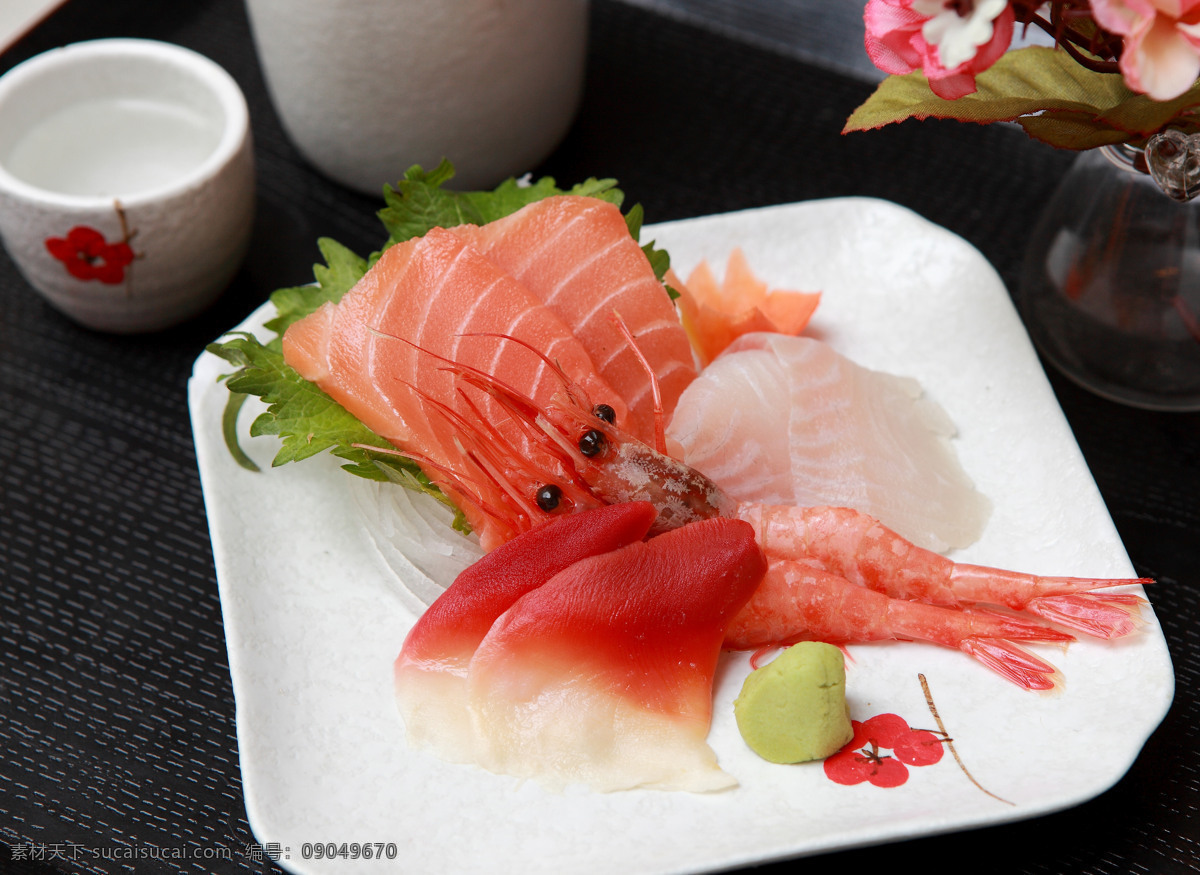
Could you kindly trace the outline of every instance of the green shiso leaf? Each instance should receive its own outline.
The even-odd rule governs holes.
[[[355,285],[368,269],[368,261],[360,257],[341,244],[329,238],[319,238],[318,247],[326,261],[326,265],[316,264],[313,269],[316,283],[278,290],[271,295],[271,300],[279,314],[275,318],[265,323],[265,327],[282,335],[290,325],[310,314],[326,302],[337,303],[346,292]]]
[[[463,224],[484,224],[511,214],[532,203],[555,195],[566,194],[594,197],[620,206],[624,197],[613,179],[589,179],[567,190],[558,188],[553,178],[545,177],[531,183],[510,178],[491,191],[457,192],[442,187],[454,176],[453,166],[445,159],[434,170],[426,172],[419,165],[409,169],[396,187],[384,186],[385,208],[378,213],[389,235],[389,245],[424,235],[434,227],[448,228]]]
[[[223,437],[235,460],[242,467],[248,470],[256,472],[260,471],[259,466],[243,451],[238,442],[236,429],[238,416],[248,396],[243,393],[231,392],[224,411],[222,421],[222,429]]]
[[[326,450],[347,461],[346,469],[361,476],[376,480],[388,479],[379,468],[378,454],[363,447],[391,448],[388,443],[369,429],[314,384],[305,380],[283,360],[282,352],[273,345],[264,345],[252,334],[237,332],[226,336],[224,341],[208,345],[208,351],[241,368],[225,380],[232,397],[253,395],[262,399],[269,407],[251,423],[250,436],[275,435],[281,439],[281,447],[271,464],[275,466],[308,458]],[[390,457],[382,463],[416,470],[416,464],[402,457]]]
[[[665,282],[665,276],[670,267],[670,258],[668,253],[664,250],[657,248],[653,240],[641,246],[643,252],[646,256],[658,280],[663,283],[670,298],[675,301],[679,296],[679,292]],[[631,236],[640,243],[640,234],[644,216],[644,211],[640,203],[632,206],[625,217]]]

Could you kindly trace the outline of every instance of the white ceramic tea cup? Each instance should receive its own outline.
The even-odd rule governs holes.
[[[560,142],[578,109],[584,77],[588,11],[588,0],[245,0],[254,39],[269,93],[287,134],[308,161],[332,179],[357,190],[378,196],[385,183],[395,183],[413,163],[431,169],[446,157],[456,165],[455,188],[480,189],[529,171]]]
[[[59,47],[19,64],[0,77],[0,238],[19,271],[54,307],[87,327],[118,333],[148,332],[177,324],[205,308],[225,289],[244,257],[252,230],[255,196],[253,156],[246,99],[230,75],[212,60],[177,45],[139,39],[102,39]]]

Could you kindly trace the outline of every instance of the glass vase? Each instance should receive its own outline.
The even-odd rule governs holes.
[[[1200,200],[1181,202],[1165,194],[1146,169],[1143,151],[1127,146],[1107,146],[1081,153],[1060,185],[1036,227],[1026,255],[1017,303],[1028,331],[1045,358],[1069,378],[1100,395],[1125,404],[1160,410],[1200,410]]]

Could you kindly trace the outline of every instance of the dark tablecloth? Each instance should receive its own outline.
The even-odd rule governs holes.
[[[185,398],[186,380],[203,345],[242,319],[277,287],[310,281],[318,236],[331,236],[364,253],[380,244],[379,199],[356,195],[325,180],[302,162],[283,134],[266,95],[239,0],[73,0],[0,58],[0,71],[58,44],[107,36],[157,37],[197,49],[230,70],[249,98],[258,164],[258,219],[246,265],[216,307],[181,328],[146,337],[112,337],[80,329],[44,304],[0,253],[0,841],[16,847],[229,848],[232,862],[53,860],[65,871],[273,871],[269,858],[254,859],[242,800],[231,691],[216,584]],[[579,119],[561,147],[536,171],[567,183],[609,175],[657,221],[822,197],[860,195],[891,199],[964,236],[980,249],[1014,289],[1029,229],[1071,156],[1031,142],[1017,129],[915,121],[872,134],[840,135],[842,123],[871,87],[777,51],[611,0],[596,0],[587,88]],[[1175,704],[1126,777],[1092,802],[1037,820],[814,858],[803,863],[809,873],[901,867],[994,873],[1162,873],[1200,870],[1200,709],[1197,698],[1200,627],[1200,415],[1155,413],[1117,406],[1050,374],[1055,390],[1138,572],[1158,579],[1149,595],[1167,635],[1178,678]],[[0,848],[0,871],[42,871],[49,863],[15,862]]]

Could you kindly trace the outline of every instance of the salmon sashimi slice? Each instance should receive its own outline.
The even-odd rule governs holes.
[[[548,521],[493,550],[463,572],[422,615],[407,636],[394,665],[395,690],[410,746],[429,749],[450,762],[475,761],[475,736],[467,706],[467,677],[470,660],[497,618],[520,597],[546,583],[551,577],[582,559],[611,551],[644,538],[656,515],[653,506],[643,501],[594,508]]]
[[[711,720],[713,680],[727,626],[750,597],[766,571],[766,562],[750,528],[739,520],[715,519],[698,522],[576,563],[517,600],[494,624],[470,660],[468,696],[480,742],[479,763],[497,773],[533,778],[554,789],[578,782],[602,791],[640,787],[703,792],[731,787],[737,782],[720,768],[706,740]]]
[[[327,304],[289,328],[283,338],[284,359],[304,377],[319,386],[376,433],[423,461],[430,478],[440,482],[444,471],[452,471],[460,481],[478,484],[478,471],[464,456],[471,443],[462,422],[446,415],[446,408],[485,428],[495,428],[502,441],[482,432],[482,444],[498,444],[497,453],[513,464],[549,470],[556,465],[487,394],[467,395],[446,360],[489,373],[543,405],[563,386],[550,365],[527,348],[493,335],[510,336],[543,353],[592,396],[607,398],[620,415],[624,402],[596,372],[594,363],[568,327],[520,284],[462,238],[442,229],[432,229],[426,236],[391,246],[338,304]],[[515,533],[501,530],[496,519],[458,500],[487,550]],[[464,496],[448,487],[453,499]]]
[[[659,381],[664,411],[669,416],[681,391],[696,377],[694,358],[688,339],[672,301],[615,205],[593,198],[564,195],[543,199],[483,226],[457,226],[453,232],[471,239],[484,254],[525,285],[572,329],[595,363],[601,377],[613,387],[629,407],[630,416],[617,424],[643,441],[652,442],[654,433],[654,395],[648,374],[612,319],[614,310],[627,325]]]
[[[917,381],[861,367],[817,339],[756,332],[737,339],[685,390],[666,435],[686,463],[704,472],[738,501],[765,504],[852,507],[875,518],[916,544],[938,552],[967,546],[980,536],[990,514],[990,504],[964,471],[951,440],[956,428],[940,405],[924,395]]]

